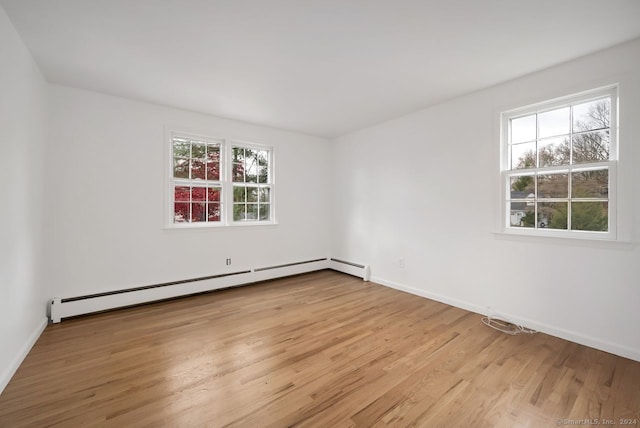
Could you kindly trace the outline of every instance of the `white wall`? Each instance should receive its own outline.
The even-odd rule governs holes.
[[[326,140],[283,131],[60,86],[50,85],[49,90],[50,127],[46,174],[49,191],[46,196],[47,256],[45,269],[52,296],[69,297],[223,273],[238,270],[307,260],[329,256],[329,190],[327,186],[330,146]],[[183,229],[164,229],[165,153],[165,127],[216,137],[232,138],[274,146],[275,156],[277,226]],[[227,267],[224,260],[232,257],[232,265]]]
[[[486,314],[488,308],[511,319],[559,336],[640,360],[640,250],[637,245],[640,226],[640,39],[623,45],[438,105],[334,140],[333,256],[372,264],[372,280]],[[610,244],[543,238],[509,238],[498,235],[500,210],[499,115],[502,111],[606,85],[620,83],[620,206],[619,229],[621,237],[637,244]],[[404,258],[405,268],[399,267],[399,258]]]
[[[47,294],[41,273],[43,241],[42,236],[44,126],[46,122],[44,111],[46,93],[44,80],[27,50],[0,6],[0,290],[2,297],[0,301],[0,392],[2,391],[39,334],[46,325],[46,306]]]

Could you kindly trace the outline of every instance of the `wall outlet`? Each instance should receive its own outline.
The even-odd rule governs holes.
[[[231,258],[227,258],[225,262],[227,266],[230,266],[231,264]]]
[[[398,260],[398,266],[400,269],[404,269],[405,267],[405,261],[403,257],[400,257]]]

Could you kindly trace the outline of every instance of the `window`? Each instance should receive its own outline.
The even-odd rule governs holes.
[[[170,225],[174,227],[197,226],[219,226],[239,224],[258,224],[273,223],[273,152],[271,148],[230,141],[198,137],[192,137],[185,134],[171,134],[171,182]]]
[[[269,221],[271,217],[271,195],[270,162],[269,151],[253,148],[233,145],[231,150],[232,154],[233,209],[233,221]]]
[[[504,229],[511,233],[588,238],[615,239],[615,194],[617,151],[616,129],[617,107],[617,88],[606,88],[504,113],[502,117],[503,156],[502,160]]]

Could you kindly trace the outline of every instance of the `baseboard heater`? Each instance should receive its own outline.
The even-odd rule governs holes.
[[[261,281],[326,269],[331,269],[368,279],[367,267],[353,263],[326,258],[319,258],[291,263],[230,272],[221,274],[143,286],[120,290],[66,298],[54,297],[50,302],[49,310],[51,322],[58,323],[65,318],[162,300],[248,284]]]
[[[338,271],[362,278],[366,281],[370,281],[370,266],[335,258],[330,258],[329,263],[329,268]]]

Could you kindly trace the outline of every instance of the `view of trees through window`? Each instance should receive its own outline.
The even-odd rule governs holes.
[[[510,227],[546,229],[593,231],[607,231],[609,211],[609,168],[611,137],[611,97],[598,99],[509,119],[509,171],[507,175],[509,194],[509,223]]]

